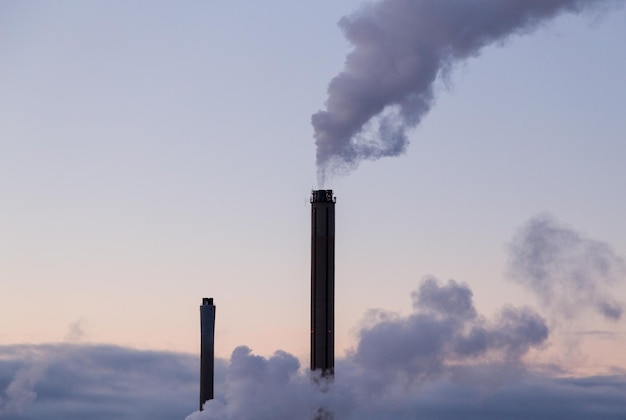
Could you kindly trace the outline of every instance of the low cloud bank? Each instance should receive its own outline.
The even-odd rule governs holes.
[[[369,311],[360,328],[358,345],[345,357],[337,362],[335,380],[320,385],[301,369],[296,357],[280,351],[268,358],[254,355],[248,347],[238,347],[232,354],[223,383],[216,383],[216,399],[205,403],[205,411],[192,413],[186,420],[241,419],[312,419],[320,407],[334,414],[336,419],[451,419],[470,418],[493,419],[551,419],[555,418],[582,419],[594,418],[617,419],[626,416],[626,376],[579,378],[559,378],[535,372],[523,363],[523,355],[546,344],[549,332],[544,318],[531,308],[506,306],[491,320],[477,313],[472,300],[472,293],[467,285],[451,280],[444,284],[429,276],[412,295],[412,312],[407,315],[376,310]]]
[[[110,345],[49,344],[45,345],[10,345],[0,346],[0,420],[24,420],[145,419],[182,419],[198,402],[199,361],[196,355],[152,351],[142,351]],[[224,371],[224,363],[217,361],[218,373]]]
[[[388,371],[366,368],[350,357],[338,360],[335,380],[325,393],[318,390],[293,356],[281,351],[268,358],[255,355],[244,346],[234,350],[230,361],[216,359],[216,400],[209,401],[204,412],[187,415],[188,420],[215,419],[295,420],[310,419],[315,408],[323,406],[332,408],[336,419],[436,419],[440,420],[469,418],[494,419],[581,419],[600,418],[609,420],[626,418],[626,374],[577,378],[555,378],[548,374],[537,374],[501,361],[493,361],[475,364],[451,364],[436,374],[416,381],[402,380],[394,374],[384,377]],[[6,389],[22,369],[28,370],[37,357],[47,359],[46,366],[31,388],[36,397],[18,411],[2,411],[1,420],[135,420],[140,419],[163,420],[182,419],[198,404],[198,355],[136,350],[113,346],[77,345],[0,345],[0,395],[4,409],[8,400]]]
[[[238,347],[229,360],[216,359],[216,398],[205,406],[206,410],[188,415],[187,420],[222,419],[289,420],[310,419],[315,409],[323,406],[332,408],[336,419],[435,419],[440,420],[469,418],[494,419],[581,419],[600,418],[609,420],[626,418],[626,371],[620,375],[577,378],[557,378],[547,374],[534,373],[520,365],[513,365],[496,360],[473,364],[450,364],[436,374],[412,382],[380,368],[367,368],[350,357],[338,360],[335,379],[326,392],[320,392],[293,356],[281,351],[268,358],[255,355],[246,347]],[[31,390],[36,397],[18,411],[2,411],[1,420],[134,420],[141,419],[162,420],[183,419],[198,404],[198,355],[136,350],[113,346],[77,345],[0,345],[0,395],[4,409],[8,400],[6,389],[22,369],[28,370],[37,357],[49,359]]]
[[[217,392],[216,398],[205,405],[205,411],[192,413],[186,420],[231,419],[254,420],[313,419],[316,408],[325,407],[338,419],[425,419],[439,420],[472,418],[489,419],[524,419],[551,420],[555,418],[580,419],[600,418],[610,420],[623,419],[626,412],[626,376],[602,376],[582,378],[558,378],[532,373],[523,369],[496,362],[486,364],[449,366],[444,374],[408,384],[404,381],[382,380],[380,371],[368,371],[344,358],[336,366],[336,377],[326,392],[319,392],[306,375],[286,368],[283,372],[291,378],[287,381],[275,381],[276,373],[268,370],[253,380],[238,375],[234,370],[239,370],[242,360],[231,362],[225,383],[218,385],[224,392]],[[239,349],[252,364],[270,366],[274,357],[263,358]]]

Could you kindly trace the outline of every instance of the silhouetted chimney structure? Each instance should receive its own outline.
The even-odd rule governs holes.
[[[201,338],[201,355],[200,378],[200,410],[203,410],[203,404],[207,401],[214,398],[214,343],[215,317],[216,309],[212,298],[203,298],[200,308]]]
[[[332,377],[334,373],[334,266],[335,236],[335,199],[332,190],[313,190],[311,198],[311,311],[311,353],[310,358],[312,371],[321,370],[322,376]]]

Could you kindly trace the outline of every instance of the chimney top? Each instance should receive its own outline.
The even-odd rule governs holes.
[[[333,195],[333,191],[331,190],[313,190],[312,192],[311,199],[311,203],[332,203],[336,202],[336,198]]]

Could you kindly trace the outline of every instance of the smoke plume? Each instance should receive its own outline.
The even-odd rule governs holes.
[[[541,345],[548,338],[548,329],[542,317],[530,308],[505,307],[494,320],[489,321],[477,314],[472,301],[472,293],[468,286],[450,280],[443,286],[434,278],[426,278],[418,290],[412,294],[414,312],[405,318],[382,312],[371,314],[368,319],[376,321],[371,325],[365,325],[361,328],[357,347],[351,358],[360,366],[403,376],[407,375],[414,380],[443,372],[451,364],[464,363],[483,359],[516,362],[532,347]]]
[[[347,57],[344,70],[330,81],[325,110],[315,113],[312,118],[317,149],[318,182],[323,186],[326,175],[352,170],[364,159],[375,160],[383,157],[401,155],[408,147],[407,130],[416,126],[431,108],[434,101],[434,82],[460,62],[479,53],[485,47],[502,41],[513,35],[529,33],[538,26],[564,12],[576,13],[607,3],[602,0],[383,0],[365,6],[355,13],[340,20],[339,25],[354,48]]]
[[[345,359],[339,359],[335,370],[338,376],[327,387],[327,392],[321,392],[308,373],[303,373],[296,358],[284,352],[278,352],[268,359],[253,355],[248,347],[238,347],[232,354],[225,384],[215,387],[225,391],[205,404],[205,411],[190,415],[187,420],[226,419],[311,419],[320,407],[342,419],[415,418],[418,395],[426,396],[422,389],[459,386],[477,375],[482,375],[485,391],[523,373],[522,358],[530,349],[540,347],[548,338],[548,329],[544,319],[530,308],[505,307],[495,319],[489,320],[478,314],[473,304],[471,291],[468,286],[452,280],[443,285],[433,278],[426,278],[412,295],[413,311],[405,316],[393,312],[371,311],[360,327],[358,344]]]
[[[571,319],[575,318],[586,310],[591,310],[610,320],[617,320],[621,318],[623,304],[613,297],[609,287],[623,280],[626,273],[626,264],[606,243],[587,238],[575,231],[558,223],[551,216],[542,215],[530,219],[516,235],[510,245],[509,271],[512,279],[536,294],[543,306],[557,312],[558,317]]]

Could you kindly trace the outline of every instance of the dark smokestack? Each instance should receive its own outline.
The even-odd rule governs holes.
[[[323,376],[332,376],[334,372],[334,257],[335,235],[335,200],[332,190],[313,190],[311,198],[311,230],[311,367],[312,371],[320,370]]]
[[[200,308],[201,334],[201,356],[200,379],[200,410],[203,410],[203,404],[207,401],[214,398],[214,341],[215,319],[216,308],[212,298],[203,298]]]

